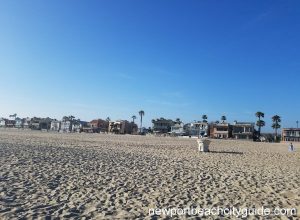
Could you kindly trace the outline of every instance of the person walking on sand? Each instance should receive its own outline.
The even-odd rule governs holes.
[[[292,143],[291,143],[289,147],[289,151],[293,152],[294,151],[294,147]]]

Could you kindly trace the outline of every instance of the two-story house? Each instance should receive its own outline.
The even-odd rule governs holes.
[[[8,120],[4,118],[0,118],[0,127],[6,127],[7,121]]]
[[[300,128],[283,128],[282,131],[282,141],[287,142],[300,142]]]
[[[171,126],[171,129],[170,134],[177,136],[180,136],[185,134],[184,128],[184,124],[182,123],[176,123],[175,125]]]
[[[248,140],[253,139],[253,138],[255,123],[247,122],[238,122],[236,120],[232,126],[232,137],[235,139],[246,139]]]
[[[213,138],[223,139],[227,139],[231,137],[231,127],[229,123],[214,123],[210,125],[210,137]]]
[[[204,137],[209,135],[209,124],[206,122],[197,121],[199,122],[194,122],[185,124],[184,127],[185,133],[189,136],[197,137],[202,136]]]
[[[51,121],[50,127],[50,131],[58,131],[56,132],[60,131],[61,126],[61,122],[55,119]]]
[[[138,129],[137,125],[132,122],[130,122],[126,120],[118,120],[114,121],[110,121],[109,123],[108,130],[109,133],[122,134],[130,134],[137,133],[137,129]]]
[[[72,131],[72,124],[71,120],[62,120],[60,126],[60,132],[63,132],[68,133]]]
[[[171,131],[171,127],[175,125],[175,122],[173,120],[161,118],[160,119],[152,120],[153,128],[152,126],[153,132],[153,133],[160,134],[166,134],[170,132]]]
[[[18,117],[16,117],[15,120],[15,128],[23,128],[24,120]]]

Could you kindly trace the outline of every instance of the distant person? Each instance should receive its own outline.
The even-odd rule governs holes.
[[[289,147],[289,151],[293,152],[294,151],[294,147],[292,143],[291,143]]]

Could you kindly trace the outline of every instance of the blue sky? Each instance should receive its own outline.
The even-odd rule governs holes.
[[[300,118],[299,84],[300,78],[300,1],[294,1],[137,1],[90,1],[62,0],[46,1],[30,0],[28,1],[0,1],[0,98],[1,102],[0,115],[6,117],[10,114],[17,113],[21,116],[48,116],[59,119],[64,115],[72,114],[83,120],[90,120],[96,118],[129,119],[141,109],[145,111],[144,124],[150,127],[152,118],[163,117],[174,119],[178,117],[187,122],[200,119],[202,114],[207,114],[210,120],[218,120],[222,115],[226,115],[229,121],[255,121],[255,111],[263,111],[266,115],[266,130],[270,130],[271,123],[270,119],[275,113],[282,117],[284,127],[294,127]]]

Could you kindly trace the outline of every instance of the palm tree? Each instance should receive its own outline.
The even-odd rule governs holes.
[[[146,113],[142,110],[139,111],[140,119],[140,134],[142,131],[142,119],[145,114]]]
[[[106,120],[108,122],[112,121],[111,120],[110,117],[107,117]]]
[[[133,125],[134,123],[134,119],[135,121],[136,117],[134,114],[132,117],[133,121]]]
[[[217,120],[216,122],[215,120],[215,124],[217,124],[221,123]]]
[[[207,119],[208,119],[207,115],[202,115],[203,122],[206,123],[207,123]]]
[[[279,124],[281,121],[281,117],[277,115],[276,115],[272,117],[272,121],[273,121],[272,127],[275,131],[275,141],[277,141],[277,135],[278,133],[277,134],[278,129],[282,126]]]
[[[227,120],[226,116],[222,116],[221,119],[222,123],[225,123],[226,119]]]
[[[298,127],[299,121],[297,119],[296,123],[297,125],[297,129]]]
[[[262,120],[260,119],[265,117],[263,116],[265,116],[263,112],[256,112],[255,116],[258,118],[258,122],[257,120],[256,125],[257,125],[259,129],[258,130],[258,135],[260,138],[261,134],[261,127],[264,127],[265,126],[265,122]]]

